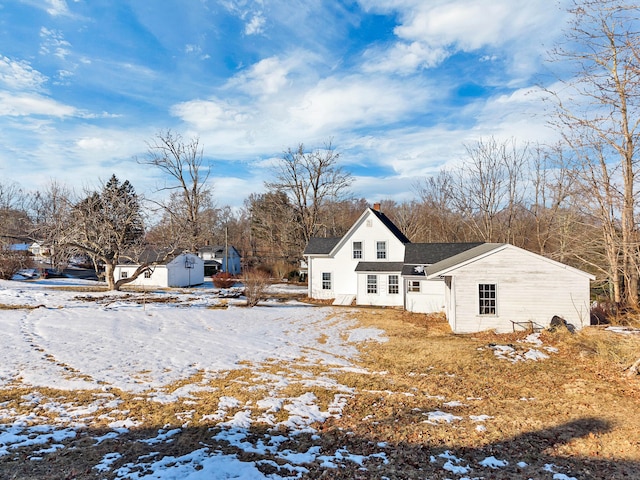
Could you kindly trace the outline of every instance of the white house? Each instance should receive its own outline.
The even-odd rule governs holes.
[[[139,276],[133,281],[128,285],[158,287],[186,287],[198,285],[204,283],[204,261],[196,255],[191,253],[182,253],[161,262],[153,263],[150,270]],[[116,281],[122,278],[131,277],[140,264],[118,264],[114,270],[114,274]]]
[[[590,282],[594,277],[588,273],[507,244],[475,243],[411,243],[383,213],[377,204],[365,211],[342,238],[311,238],[304,252],[308,265],[308,296],[317,299],[335,299],[334,304],[350,304],[401,307],[409,311],[422,313],[445,312],[454,333],[474,332],[491,329],[504,333],[523,328],[543,328],[549,326],[552,316],[559,316],[578,329],[590,322]]]
[[[198,249],[198,256],[204,260],[205,270],[205,275],[209,276],[214,275],[219,272],[227,272],[233,275],[241,274],[241,257],[238,251],[232,246],[216,245],[214,246],[203,246]]]

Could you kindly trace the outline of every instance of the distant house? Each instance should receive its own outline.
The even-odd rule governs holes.
[[[233,275],[241,274],[241,257],[238,251],[232,246],[216,245],[214,246],[204,246],[199,248],[197,253],[200,258],[204,260],[204,272],[205,276],[211,276],[221,272],[227,272]]]
[[[167,259],[160,262],[153,262],[150,270],[139,276],[136,280],[132,281],[129,285],[141,286],[164,287],[186,287],[198,285],[204,283],[204,261],[195,254],[191,253],[183,253],[172,256]],[[117,265],[114,271],[115,280],[131,277],[140,265],[133,263],[123,263]]]
[[[548,327],[553,316],[559,316],[578,329],[590,322],[590,282],[595,276],[512,245],[493,243],[411,243],[376,205],[364,212],[344,236],[339,238],[311,238],[304,252],[308,266],[308,296],[317,299],[334,299],[334,304],[348,304],[399,307],[419,313],[444,312],[454,333],[466,333],[492,329],[501,332],[509,332],[515,329]]]

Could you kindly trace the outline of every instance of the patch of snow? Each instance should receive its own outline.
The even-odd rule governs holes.
[[[500,460],[495,458],[494,456],[489,456],[491,457],[487,457],[478,463],[480,464],[480,465],[494,469],[496,469],[504,467],[508,465],[508,462],[504,460]]]
[[[451,423],[458,420],[462,420],[462,417],[456,416],[450,413],[437,410],[437,411],[428,412],[423,415],[428,415],[428,420],[425,421],[425,423],[435,424],[442,423]]]

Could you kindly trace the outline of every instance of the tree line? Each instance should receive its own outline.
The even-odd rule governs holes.
[[[545,89],[549,124],[559,135],[557,144],[543,145],[487,136],[465,146],[465,154],[456,165],[406,186],[414,199],[400,202],[380,198],[383,210],[412,242],[457,242],[468,241],[507,242],[597,274],[599,292],[617,304],[638,306],[640,273],[640,241],[637,224],[637,146],[640,121],[640,7],[623,0],[573,0],[569,7],[571,21],[562,40],[549,53],[552,64],[569,73]],[[279,277],[295,271],[307,241],[314,236],[334,237],[343,235],[367,206],[366,200],[351,195],[352,175],[340,166],[340,154],[331,143],[309,149],[301,143],[284,151],[274,168],[272,180],[265,183],[263,193],[250,194],[239,209],[217,205],[208,180],[211,166],[205,162],[199,138],[185,139],[172,131],[163,131],[148,143],[148,154],[136,161],[160,170],[168,182],[158,188],[165,193],[163,201],[152,201],[139,196],[128,182],[112,177],[98,189],[78,195],[55,183],[38,193],[24,192],[16,184],[0,183],[0,234],[4,240],[27,235],[50,243],[54,257],[80,250],[106,265],[112,257],[137,256],[145,249],[168,252],[227,242],[240,251],[247,266],[260,267]],[[120,238],[113,232],[96,232],[105,225],[122,225],[123,212],[113,203],[116,199],[137,212],[126,219],[130,227]],[[118,246],[103,252],[88,247],[92,231],[101,245],[106,239]]]

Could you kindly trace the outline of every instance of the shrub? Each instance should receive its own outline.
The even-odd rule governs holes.
[[[231,288],[236,283],[236,279],[232,277],[231,273],[225,272],[221,272],[211,277],[213,284],[216,288]]]
[[[7,280],[12,278],[14,274],[15,274],[22,269],[32,266],[32,259],[26,252],[14,251],[3,247],[0,251],[0,279],[4,279]]]
[[[252,307],[258,304],[260,300],[266,300],[266,291],[270,283],[270,278],[268,274],[260,270],[249,270],[244,273],[243,281],[245,288],[246,305]]]

